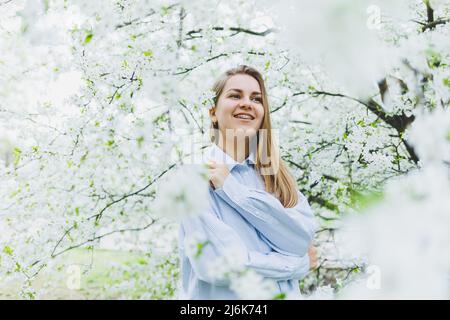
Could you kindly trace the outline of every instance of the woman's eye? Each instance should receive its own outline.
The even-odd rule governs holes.
[[[262,103],[262,99],[259,97],[257,97],[255,98],[252,99],[258,102],[261,103]],[[239,97],[241,96],[237,95],[233,94],[235,95],[231,95],[228,97],[233,98],[241,98]]]

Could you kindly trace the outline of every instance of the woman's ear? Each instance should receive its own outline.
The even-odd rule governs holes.
[[[211,107],[209,110],[209,114],[212,121],[213,122],[217,122],[217,119],[215,115],[215,107]]]

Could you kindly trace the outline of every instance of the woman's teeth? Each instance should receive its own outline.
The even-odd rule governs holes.
[[[253,118],[252,116],[248,115],[239,114],[234,116],[236,118],[247,119],[252,120]]]

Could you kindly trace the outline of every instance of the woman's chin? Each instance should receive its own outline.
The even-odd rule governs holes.
[[[256,135],[257,133],[257,129],[256,129],[250,124],[246,125],[242,125],[236,126],[232,128],[227,128],[225,132],[226,135],[237,136],[241,136],[252,137]]]
[[[250,124],[245,124],[237,126],[235,129],[236,132],[241,131],[247,132],[248,131],[256,132],[256,130],[253,126],[253,125],[249,123]]]
[[[249,125],[247,126],[240,126],[236,128],[235,129],[235,135],[238,136],[252,137],[256,135],[257,131],[255,128]]]

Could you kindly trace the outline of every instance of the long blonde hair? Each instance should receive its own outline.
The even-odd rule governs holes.
[[[214,95],[214,108],[216,108],[220,96],[228,79],[233,76],[239,74],[244,74],[253,77],[259,84],[261,90],[262,100],[262,104],[264,108],[264,115],[260,129],[265,129],[266,135],[264,139],[257,139],[257,150],[255,160],[255,168],[261,175],[264,181],[266,191],[277,197],[285,208],[294,207],[298,202],[298,197],[296,181],[286,165],[279,155],[279,150],[274,141],[271,132],[271,128],[270,112],[266,89],[262,75],[254,68],[244,65],[230,69],[223,73],[216,81],[213,86]],[[263,154],[267,154],[270,160],[270,166],[277,167],[277,170],[271,174],[261,174],[267,166],[262,163]],[[218,124],[211,122],[211,132],[218,131],[213,129],[218,129]]]

